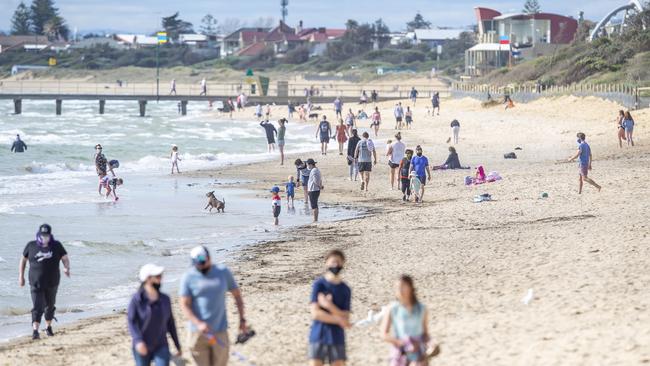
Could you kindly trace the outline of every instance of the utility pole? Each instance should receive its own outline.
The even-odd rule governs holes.
[[[287,10],[289,0],[281,0],[281,11],[282,19],[283,23],[286,23],[286,18],[288,14],[288,8]]]
[[[159,75],[160,77],[159,68],[159,52],[160,44],[164,44],[167,43],[167,33],[163,31],[161,32],[157,32],[156,56],[156,92],[157,102],[158,102],[160,97],[159,88]]]

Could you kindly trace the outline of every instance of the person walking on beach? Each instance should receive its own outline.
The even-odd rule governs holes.
[[[440,115],[440,99],[439,94],[438,92],[434,92],[431,97],[432,107],[431,115],[434,116],[437,108],[437,115]]]
[[[343,155],[343,151],[345,142],[348,140],[348,129],[344,124],[342,119],[339,119],[339,123],[336,127],[336,133],[335,133],[339,148],[339,155]]]
[[[359,173],[358,168],[358,163],[355,154],[357,145],[361,139],[360,139],[358,135],[358,131],[355,127],[351,132],[352,136],[349,138],[347,148],[347,161],[349,168],[349,176],[350,181],[357,181],[357,177]]]
[[[381,329],[381,335],[383,340],[391,345],[390,360],[390,366],[410,365],[415,366],[424,366],[428,365],[429,358],[438,354],[439,348],[429,344],[430,338],[428,331],[428,313],[426,307],[418,300],[414,286],[413,279],[407,275],[402,275],[396,285],[396,293],[397,301],[390,304],[387,311],[382,320]]]
[[[172,79],[170,87],[170,91],[169,95],[177,95],[176,86],[176,80],[174,79]]]
[[[308,167],[310,171],[307,188],[308,190],[309,201],[311,206],[313,217],[313,222],[318,222],[319,211],[318,202],[321,191],[324,187],[322,182],[322,178],[320,170],[316,166],[316,162],[311,158],[306,161]]]
[[[375,107],[375,110],[371,118],[371,128],[373,128],[374,129],[375,137],[378,137],[378,132],[381,122],[381,115],[378,109],[378,107]]]
[[[420,187],[419,192],[416,198],[416,202],[422,203],[426,182],[431,180],[431,176],[428,159],[427,157],[423,155],[422,147],[418,144],[416,147],[416,156],[412,158],[410,168],[412,172],[415,172],[420,182]]]
[[[410,98],[413,104],[413,106],[415,106],[418,94],[418,91],[414,88],[416,87],[412,87],[411,91],[410,92]]]
[[[19,134],[17,134],[16,137],[15,141],[13,143],[11,148],[11,152],[18,153],[23,153],[26,149],[27,151],[27,146],[21,138]]]
[[[457,119],[455,119],[451,122],[450,126],[452,131],[453,143],[454,145],[458,144],[459,136],[460,123],[459,122]]]
[[[278,135],[278,132],[273,124],[267,120],[263,120],[265,121],[260,122],[260,126],[265,130],[268,147],[268,152],[270,153],[275,150],[275,135]]]
[[[278,119],[279,128],[277,134],[278,140],[277,144],[280,152],[281,164],[282,166],[284,163],[284,152],[285,140],[286,128],[285,124],[288,123],[288,119],[283,118],[279,120]]]
[[[32,340],[40,339],[39,329],[41,321],[44,314],[46,326],[46,333],[49,337],[54,336],[51,324],[55,314],[56,304],[56,298],[60,281],[60,263],[63,262],[65,275],[70,278],[70,262],[67,252],[61,243],[53,238],[51,225],[44,224],[39,227],[35,241],[30,241],[25,247],[19,265],[19,286],[24,288],[25,282],[24,274],[27,263],[29,263],[28,277],[31,297],[33,305],[31,312],[32,325],[33,329]]]
[[[410,179],[409,177],[411,160],[413,156],[413,150],[409,149],[405,149],[405,155],[402,159],[399,166],[399,173],[401,189],[403,196],[402,200],[405,202],[410,200],[411,191],[410,188]]]
[[[337,97],[334,101],[334,107],[336,115],[336,118],[342,119],[342,113],[343,103],[340,98],[341,97]]]
[[[272,194],[272,211],[274,219],[274,225],[277,226],[279,225],[279,218],[281,211],[281,198],[279,194],[280,190],[280,188],[276,186],[274,186],[270,191]]]
[[[231,118],[232,120],[232,115],[236,108],[234,103],[231,97],[229,97],[227,101],[228,111],[230,120]]]
[[[623,123],[625,119],[625,112],[622,110],[620,110],[618,115],[616,119],[617,129],[617,134],[619,146],[619,148],[622,148],[622,141],[626,140],[625,132],[625,128]]]
[[[369,138],[369,134],[365,131],[362,135],[362,140],[357,144],[354,156],[358,163],[358,169],[361,174],[362,181],[361,186],[361,190],[368,190],[370,175],[373,165],[376,165],[377,159],[375,147],[373,141]]]
[[[402,128],[404,113],[404,111],[401,105],[401,101],[395,106],[394,110],[394,114],[396,122],[395,127],[396,131],[397,129],[401,130]]]
[[[408,105],[405,114],[405,116],[406,128],[409,129],[411,128],[411,125],[413,121],[413,115],[412,111]]]
[[[625,130],[625,135],[627,142],[628,146],[634,146],[633,135],[634,124],[635,124],[630,112],[626,111],[624,116],[623,125],[623,126]]]
[[[390,168],[390,178],[391,190],[393,190],[396,182],[399,190],[400,185],[399,178],[396,173],[405,154],[406,146],[401,140],[401,134],[399,131],[395,136],[396,141],[389,145],[388,150],[386,154],[389,158],[388,164]]]
[[[583,193],[582,192],[583,186],[583,182],[587,182],[596,188],[600,193],[601,187],[594,181],[588,177],[588,173],[592,168],[592,156],[590,147],[586,141],[586,135],[581,132],[577,134],[577,141],[579,145],[577,153],[575,155],[568,159],[569,163],[579,158],[579,194]]]
[[[203,246],[197,246],[191,250],[190,255],[193,265],[184,275],[180,283],[179,290],[180,301],[182,312],[188,320],[189,336],[189,348],[195,363],[200,366],[224,366],[228,365],[230,343],[227,329],[228,325],[225,299],[228,291],[233,296],[238,310],[239,318],[239,334],[247,334],[247,327],[244,315],[244,304],[241,292],[230,270],[224,264],[213,264],[207,248]]]
[[[347,115],[346,116],[345,122],[347,127],[347,131],[348,135],[351,135],[351,130],[355,128],[355,116],[351,108],[349,111]]]
[[[200,96],[204,96],[207,95],[207,82],[205,78],[203,78],[200,83],[201,87],[201,91]]]
[[[177,145],[172,145],[172,149],[170,155],[172,165],[171,168],[171,173],[173,176],[174,172],[174,168],[176,168],[178,174],[180,174],[180,172],[178,166],[178,161],[182,161],[181,160],[179,156],[178,149]]]
[[[341,250],[332,250],[325,256],[325,264],[326,272],[313,282],[310,298],[310,310],[312,321],[309,334],[309,346],[308,353],[311,366],[322,366],[327,362],[333,366],[344,366],[347,359],[346,353],[345,328],[350,328],[351,289],[343,280],[341,273],[345,263],[345,256]]]
[[[129,304],[127,312],[128,329],[132,339],[132,348],[136,366],[149,366],[152,362],[157,366],[166,366],[170,364],[171,356],[167,339],[167,333],[171,336],[177,351],[176,357],[180,357],[182,353],[169,296],[160,291],[162,276],[165,268],[152,264],[144,264],[139,272],[140,287],[132,297]]]
[[[321,121],[318,126],[316,133],[316,137],[320,139],[321,145],[321,155],[327,155],[327,150],[329,141],[332,134],[331,124],[327,121],[327,117],[324,115]]]
[[[303,189],[304,197],[304,205],[308,205],[309,201],[308,190],[307,188],[310,174],[310,170],[306,163],[300,159],[296,159],[294,163],[296,167],[297,173],[298,182]]]
[[[367,94],[365,90],[363,90],[361,95],[360,98],[359,104],[363,105],[366,104],[367,104],[368,99]]]
[[[376,90],[372,90],[371,95],[371,99],[373,104],[376,104],[378,100],[378,92]]]

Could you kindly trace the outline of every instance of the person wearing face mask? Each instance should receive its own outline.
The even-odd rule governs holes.
[[[230,270],[222,264],[212,264],[208,250],[203,246],[197,246],[191,250],[192,267],[186,272],[181,281],[179,289],[180,302],[183,313],[189,321],[190,341],[189,347],[195,363],[200,366],[224,366],[228,364],[230,342],[227,331],[228,325],[226,315],[225,292],[230,292],[235,300],[239,315],[239,326],[240,334],[247,334],[247,327],[244,315],[244,305],[241,292]]]
[[[310,302],[312,321],[309,338],[309,348],[308,352],[311,366],[320,366],[326,363],[335,366],[344,366],[347,358],[346,353],[344,328],[350,328],[351,290],[341,277],[341,273],[345,260],[344,254],[339,250],[332,250],[327,255],[325,261],[327,272],[313,283]]]
[[[423,155],[422,147],[418,144],[416,147],[416,156],[412,158],[410,168],[411,172],[415,172],[417,176],[420,181],[420,191],[418,195],[416,195],[416,202],[421,203],[423,198],[426,182],[431,180],[431,174],[427,157]]]
[[[46,325],[46,335],[54,336],[51,323],[54,318],[56,297],[60,279],[60,262],[64,263],[64,273],[70,278],[70,262],[66,251],[62,244],[53,238],[51,225],[44,224],[39,227],[35,240],[28,243],[25,248],[19,266],[19,284],[22,288],[25,284],[24,272],[27,262],[29,262],[29,270],[28,275],[33,306],[31,313],[33,329],[32,340],[40,339],[39,330],[41,319],[44,314]]]
[[[181,347],[178,337],[169,296],[160,292],[162,276],[164,268],[153,264],[145,264],[139,271],[140,288],[133,296],[129,304],[127,314],[128,328],[132,338],[133,353],[136,366],[149,366],[153,361],[156,366],[168,366],[171,358],[167,339],[167,332],[171,336],[177,350],[177,357],[181,355]]]

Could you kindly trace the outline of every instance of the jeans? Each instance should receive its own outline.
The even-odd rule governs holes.
[[[153,352],[149,351],[149,354],[145,356],[140,355],[133,347],[133,353],[135,361],[136,366],[149,366],[153,360],[155,366],[169,366],[170,362],[171,356],[168,346],[164,345],[159,348]]]

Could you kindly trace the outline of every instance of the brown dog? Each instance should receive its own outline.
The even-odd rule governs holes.
[[[208,203],[204,209],[211,208],[209,209],[210,213],[213,208],[217,210],[217,212],[221,212],[223,213],[225,209],[225,199],[222,201],[218,200],[214,194],[214,191],[213,191],[206,193],[206,197],[208,197]]]

